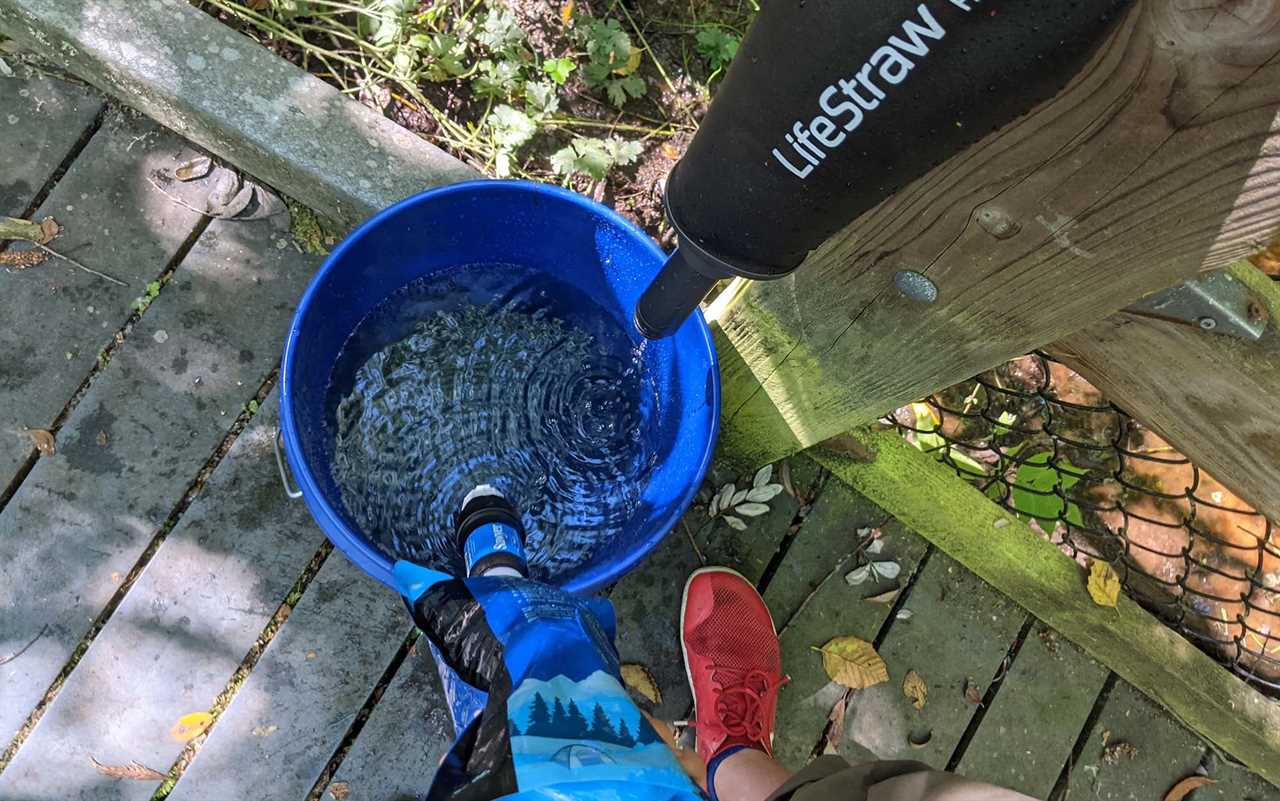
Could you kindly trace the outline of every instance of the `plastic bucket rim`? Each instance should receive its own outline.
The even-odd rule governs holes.
[[[611,208],[563,187],[520,180],[479,179],[451,184],[417,193],[381,210],[355,228],[328,255],[306,287],[293,316],[283,351],[280,372],[280,429],[287,461],[309,510],[330,542],[366,573],[385,585],[393,587],[392,560],[348,524],[326,498],[305,458],[292,402],[292,387],[300,322],[310,309],[326,277],[347,252],[371,230],[406,207],[455,193],[500,191],[514,189],[552,196],[569,202],[627,232],[660,262],[668,256],[647,234]],[[570,593],[590,593],[619,579],[661,544],[690,506],[710,466],[719,432],[721,396],[718,359],[711,330],[700,309],[696,309],[692,318],[700,335],[700,343],[709,357],[709,369],[714,378],[708,403],[711,409],[711,424],[705,447],[699,457],[693,478],[678,500],[661,517],[652,535],[646,537],[617,561],[586,570],[560,586]]]

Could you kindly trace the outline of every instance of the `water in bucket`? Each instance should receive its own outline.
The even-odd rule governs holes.
[[[330,402],[335,408],[333,474],[348,514],[386,556],[461,573],[453,537],[453,513],[477,484],[492,484],[522,512],[532,577],[542,578],[589,559],[599,545],[610,542],[633,515],[656,458],[657,390],[641,368],[644,343],[634,343],[618,320],[585,293],[544,273],[512,265],[482,264],[449,269],[414,281],[385,299],[362,320],[343,347],[332,375],[346,377],[345,384],[330,384]]]

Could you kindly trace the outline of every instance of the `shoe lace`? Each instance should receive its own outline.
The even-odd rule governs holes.
[[[759,669],[745,669],[711,665],[712,679],[716,687],[715,699],[717,728],[727,736],[742,737],[761,742],[767,749],[771,737],[767,721],[768,713],[776,704],[777,691],[791,679],[786,676],[776,676]]]

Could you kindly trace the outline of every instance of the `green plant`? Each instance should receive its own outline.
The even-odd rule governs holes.
[[[564,85],[571,73],[576,69],[577,65],[572,59],[562,57],[560,58],[550,59],[544,60],[542,67],[543,71],[558,85]]]
[[[728,66],[737,53],[740,43],[739,37],[717,26],[705,27],[697,33],[695,38],[697,51],[712,71],[709,81]]]
[[[473,89],[478,96],[499,99],[513,98],[520,93],[523,82],[519,63],[511,60],[500,60],[484,59],[478,63],[479,76],[474,80]]]
[[[145,311],[159,294],[161,289],[161,282],[157,281],[151,281],[146,286],[146,294],[133,300],[130,306],[140,313]]]
[[[551,166],[556,173],[567,178],[575,174],[584,173],[596,180],[601,180],[612,167],[633,163],[644,150],[640,142],[623,140],[615,136],[605,139],[576,137],[571,144],[555,152],[551,157]]]
[[[581,27],[581,35],[586,48],[588,61],[582,68],[583,78],[589,87],[604,90],[611,102],[621,108],[629,99],[642,97],[648,89],[644,79],[635,73],[639,65],[641,51],[634,47],[628,34],[622,30],[617,20],[588,19]]]
[[[1043,524],[1061,518],[1074,525],[1080,527],[1084,525],[1081,509],[1076,503],[1066,499],[1064,511],[1064,498],[1069,498],[1069,491],[1080,481],[1084,471],[1074,466],[1064,456],[1054,460],[1053,453],[1047,451],[1035,454],[1023,461],[1017,470],[1010,489],[1012,506],[1019,516],[1028,521],[1034,519]]]
[[[491,52],[511,57],[521,56],[526,37],[523,29],[518,24],[513,14],[499,6],[491,6],[484,19],[479,25],[476,35],[476,41]]]
[[[467,73],[468,69],[463,60],[467,54],[467,45],[454,34],[435,33],[437,34],[416,34],[410,37],[409,44],[424,55],[426,63],[422,71],[422,76],[431,82],[440,82],[460,77]]]
[[[488,119],[488,125],[497,150],[495,160],[495,173],[498,178],[508,177],[511,173],[511,158],[515,151],[533,137],[537,129],[537,124],[530,116],[506,104],[502,104],[494,108]]]

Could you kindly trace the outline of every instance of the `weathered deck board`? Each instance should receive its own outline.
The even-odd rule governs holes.
[[[829,481],[817,499],[765,591],[764,596],[778,626],[782,626],[797,612],[804,601],[828,576],[856,552],[859,543],[858,530],[879,526],[887,517],[877,506],[841,482]],[[908,552],[901,554],[914,564],[923,553],[923,542],[909,537],[883,537],[885,550],[874,558],[890,560],[897,558],[899,546],[907,548]],[[869,583],[864,588],[866,596],[876,594],[873,588],[881,585]],[[883,583],[882,590],[892,590],[893,581]]]
[[[275,364],[292,309],[317,260],[273,244],[287,235],[284,218],[252,223],[217,223],[208,228],[76,409],[60,434],[57,455],[40,460],[0,517],[0,609],[0,653],[13,653],[43,629],[44,633],[22,656],[0,667],[0,741],[8,742],[45,692],[78,643],[225,434],[237,414]]]
[[[889,668],[889,681],[853,696],[846,711],[843,754],[857,758],[914,759],[940,769],[946,766],[976,710],[964,697],[965,683],[971,679],[984,691],[999,669],[1026,618],[1024,611],[945,555],[935,551],[914,585],[904,607],[914,613],[909,620],[896,620],[879,652]],[[916,710],[903,691],[904,678],[914,669],[929,689],[924,709]],[[927,742],[915,748],[907,738],[914,732]]]
[[[981,778],[1037,798],[1048,798],[1110,672],[1039,622],[1032,627],[1009,672],[958,765],[957,772]]]
[[[328,786],[343,785],[348,792],[347,801],[415,801],[425,794],[440,761],[453,742],[452,724],[440,686],[436,665],[427,646],[420,640],[415,649],[403,663]]]
[[[1160,799],[1178,781],[1195,773],[1210,748],[1126,682],[1120,682],[1109,697],[1070,776],[1070,785],[1062,799],[1093,799],[1097,801],[1130,801],[1134,799]],[[1280,790],[1247,771],[1230,765],[1215,756],[1209,760],[1213,765],[1208,774],[1218,783],[1197,789],[1190,798],[1194,801],[1280,801]],[[1110,732],[1107,745],[1127,743],[1138,749],[1132,759],[1122,756],[1112,761],[1104,759],[1103,732]]]
[[[642,664],[650,670],[662,693],[662,702],[654,712],[661,719],[673,720],[683,717],[693,705],[685,671],[679,637],[680,605],[684,581],[700,566],[687,535],[678,525],[637,569],[620,580],[608,595],[614,605],[618,624],[617,644],[622,661]],[[689,513],[701,516],[699,511]]]
[[[274,479],[273,439],[278,423],[274,396],[242,434],[196,500],[90,648],[12,762],[0,776],[0,797],[30,799],[148,799],[158,782],[120,781],[104,777],[87,761],[90,754],[104,764],[127,764],[133,760],[165,772],[184,746],[168,734],[180,715],[209,708],[324,538],[302,503],[287,499]]]
[[[103,99],[96,91],[46,76],[17,77],[0,78],[0,107],[5,113],[0,125],[0,195],[0,216],[18,216],[25,212],[45,184],[93,124],[103,105]]]
[[[7,484],[34,449],[21,433],[26,428],[45,428],[51,424],[130,313],[130,305],[163,270],[193,229],[201,216],[169,201],[145,180],[149,170],[172,165],[196,153],[180,139],[151,122],[111,111],[100,129],[36,213],[37,219],[52,215],[63,227],[63,233],[52,245],[57,251],[130,284],[120,287],[54,259],[20,272],[0,273],[5,324],[0,334],[0,433],[6,439],[0,450],[0,486]]]
[[[834,571],[814,592],[810,600],[790,618],[780,632],[782,667],[792,680],[779,694],[778,732],[775,742],[775,752],[784,765],[799,769],[824,730],[830,710],[843,693],[843,688],[830,682],[822,667],[820,654],[813,650],[836,636],[853,635],[872,641],[892,609],[890,605],[867,603],[862,600],[875,592],[870,583],[851,588],[843,578],[848,569],[841,568]],[[927,551],[927,546],[915,533],[903,528],[885,527],[883,558],[896,560],[901,566],[903,577],[911,574]],[[808,520],[788,555],[791,559],[808,536],[808,546],[821,550],[828,537],[834,538],[845,530],[839,520],[835,531],[811,528]],[[828,483],[819,501],[837,487]],[[784,619],[774,609],[775,621]],[[826,551],[829,561],[831,550],[828,545]]]
[[[686,516],[685,521],[693,532],[700,552],[706,564],[731,567],[754,583],[758,583],[788,532],[800,508],[800,501],[784,491],[769,502],[770,511],[757,518],[740,517],[747,525],[747,530],[739,532],[731,528],[721,519],[712,521],[694,512]],[[793,486],[807,489],[814,485],[820,468],[808,457],[797,457],[789,460]],[[718,488],[728,481],[734,481],[736,487],[742,490],[751,486],[753,476],[735,477],[724,467],[712,470],[712,483]],[[781,482],[781,463],[774,466],[771,482]]]
[[[393,592],[378,583],[335,551],[328,559],[217,722],[170,795],[168,801],[203,801],[249,797],[263,801],[299,801],[309,792],[413,624]]]

